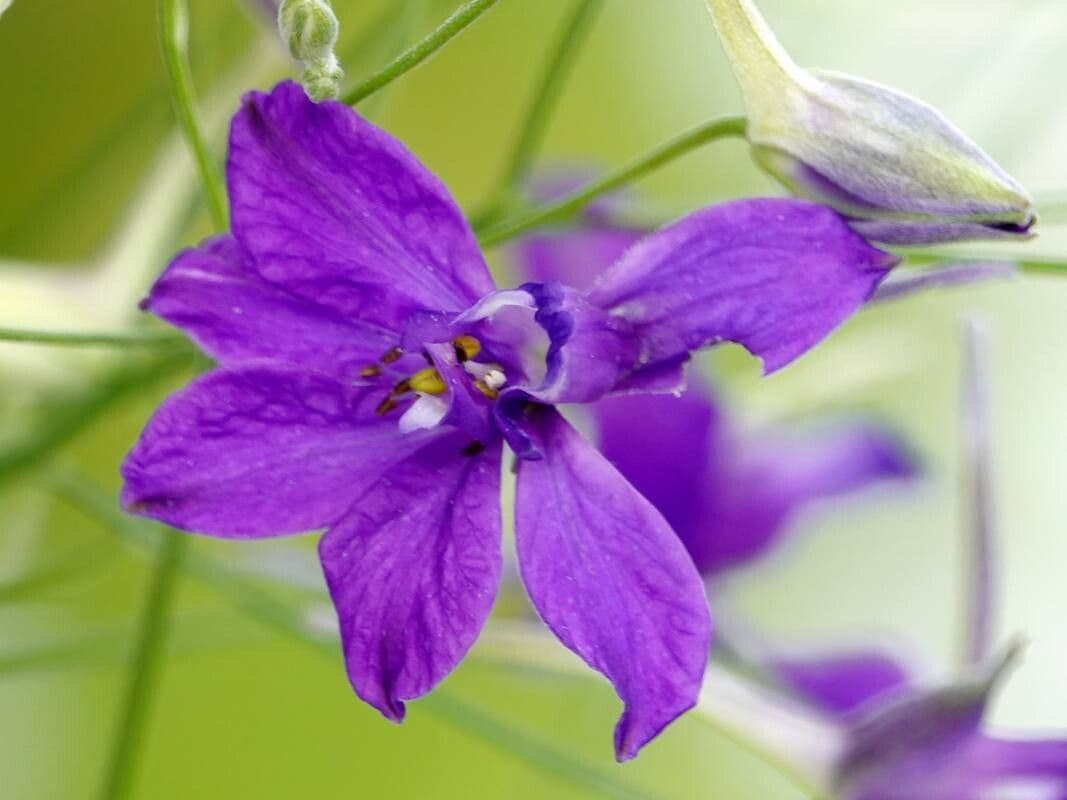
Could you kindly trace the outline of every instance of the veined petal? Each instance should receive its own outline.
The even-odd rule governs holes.
[[[730,202],[701,210],[645,238],[606,273],[589,294],[590,301],[630,322],[638,330],[645,367],[721,341],[736,341],[762,360],[767,373],[779,369],[819,342],[865,302],[898,259],[867,244],[832,209],[806,201],[783,199],[755,199]]]
[[[358,696],[393,721],[401,722],[405,713],[404,701],[426,694],[458,664],[473,643],[488,616],[497,590],[501,570],[499,484],[501,447],[499,442],[472,455],[466,448],[470,438],[457,432],[438,436],[364,486],[346,515],[326,533],[319,545],[320,558],[338,616],[348,676]]]
[[[232,123],[227,171],[234,237],[247,249],[261,275],[291,292],[332,307],[347,316],[397,330],[412,310],[464,309],[494,287],[470,227],[444,185],[397,140],[360,117],[354,110],[338,102],[312,103],[298,84],[284,81],[269,94],[249,92]]]
[[[401,437],[395,418],[384,418],[373,413],[382,390],[347,385],[330,377],[279,363],[251,363],[214,370],[168,398],[153,416],[120,469],[125,482],[121,501],[128,511],[157,519],[184,530],[224,537],[250,538],[300,532],[322,527],[340,518],[368,483],[425,441],[426,432]]]
[[[396,344],[396,335],[385,328],[359,320],[345,318],[333,309],[289,292],[283,286],[266,282],[254,269],[247,254],[231,236],[221,236],[178,254],[155,284],[141,306],[188,333],[209,355],[224,364],[259,359],[285,361],[346,379],[358,377],[360,369],[376,362],[379,357]]]
[[[659,513],[627,483],[621,475],[553,409],[541,407],[532,412],[527,424],[544,459],[520,462],[516,499],[516,536],[521,575],[537,611],[564,644],[610,680],[626,707],[614,733],[617,759],[631,759],[644,744],[695,703],[708,655],[711,623],[701,581],[683,548]]]

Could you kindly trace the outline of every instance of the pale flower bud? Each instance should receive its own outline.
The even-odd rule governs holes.
[[[853,221],[853,227],[870,239],[893,244],[916,244],[1026,235],[1035,220],[1031,201],[1024,189],[936,109],[896,90],[845,75],[805,70],[796,65],[778,42],[751,0],[706,0],[741,89],[749,120],[747,135],[758,163],[794,193],[832,206]]]
[[[292,57],[305,65],[301,80],[309,97],[316,101],[337,97],[343,72],[333,51],[339,31],[339,23],[327,0],[282,0],[278,13],[278,27]]]

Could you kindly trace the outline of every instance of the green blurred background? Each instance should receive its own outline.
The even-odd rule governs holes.
[[[1067,593],[1064,589],[1067,353],[1062,343],[1067,279],[1028,277],[1009,282],[929,294],[861,313],[814,353],[766,381],[744,355],[726,348],[708,360],[740,418],[754,424],[827,414],[870,414],[898,428],[922,459],[926,479],[907,495],[881,493],[805,516],[804,535],[768,562],[731,580],[729,604],[789,642],[900,641],[938,676],[950,666],[957,637],[963,510],[958,492],[960,319],[975,313],[989,328],[1001,570],[998,636],[1022,633],[1029,641],[1025,662],[997,703],[993,720],[1006,728],[1067,726]],[[144,733],[134,795],[141,798],[434,797],[573,798],[629,796],[737,800],[798,797],[789,784],[692,714],[671,728],[630,765],[615,766],[609,746],[618,703],[605,683],[503,666],[475,654],[439,689],[440,699],[413,703],[403,727],[390,726],[351,695],[337,653],[319,651],[254,622],[201,581],[181,579],[169,651]],[[116,331],[137,324],[136,301],[173,250],[209,232],[192,165],[176,135],[157,44],[154,4],[145,0],[16,0],[0,20],[0,326]],[[0,344],[0,798],[95,797],[109,756],[135,624],[150,570],[143,554],[123,546],[105,521],[57,497],[57,486],[75,484],[110,501],[118,487],[117,465],[158,399],[189,374],[119,386],[120,399],[96,415],[84,401],[140,355]],[[890,83],[938,105],[1049,207],[1039,238],[1024,251],[1054,256],[1067,252],[1055,205],[1067,198],[1067,115],[1058,78],[1067,72],[1067,8],[1061,0],[764,0],[760,5],[797,61]],[[618,165],[692,124],[741,107],[702,0],[607,0],[552,119],[543,162],[597,169]],[[491,191],[569,0],[505,0],[433,59],[362,108],[406,143],[472,208]],[[220,161],[225,120],[247,88],[266,88],[291,69],[255,4],[232,0],[191,0],[191,60]],[[777,192],[736,143],[722,143],[688,156],[634,188],[653,216],[663,218],[726,197]],[[449,0],[333,0],[343,27],[339,55],[352,80],[367,74],[450,12]],[[306,540],[235,549],[198,539],[195,546],[259,580],[282,568],[312,632],[321,627],[322,597]],[[53,430],[60,445],[43,459],[23,458],[27,441]],[[525,613],[517,593],[502,600],[503,613]]]

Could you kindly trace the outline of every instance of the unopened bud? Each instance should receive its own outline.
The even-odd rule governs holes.
[[[936,109],[910,96],[878,84],[843,75],[805,70],[796,65],[778,42],[751,0],[706,0],[739,83],[749,119],[747,135],[758,163],[794,193],[832,206],[852,220],[853,227],[868,238],[892,244],[916,244],[1027,235],[1035,219],[1031,201],[1024,189]]]
[[[308,96],[315,101],[337,97],[343,72],[333,51],[339,31],[339,23],[327,0],[282,0],[278,12],[278,27],[292,57],[304,65],[301,79]]]

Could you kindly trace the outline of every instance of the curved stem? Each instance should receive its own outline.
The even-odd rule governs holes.
[[[220,175],[214,163],[195,111],[196,103],[187,51],[187,36],[188,32],[187,11],[184,0],[159,0],[158,7],[159,33],[163,60],[169,79],[173,106],[184,136],[188,143],[197,166],[208,207],[215,228],[221,231],[227,227],[227,217],[225,196]]]
[[[23,343],[76,347],[168,347],[181,345],[186,342],[185,337],[177,334],[165,332],[82,333],[17,329],[0,327],[0,342]]]
[[[130,795],[137,753],[143,739],[142,733],[149,710],[149,699],[153,693],[164,648],[179,567],[186,540],[182,535],[167,533],[162,538],[151,577],[129,674],[129,678],[108,772],[100,795],[103,800],[116,800]]]
[[[470,0],[455,11],[436,29],[423,39],[410,47],[377,72],[352,89],[342,97],[342,102],[354,106],[394,80],[417,66],[434,53],[498,2],[498,0]]]
[[[515,187],[528,175],[533,160],[543,140],[547,126],[574,62],[580,45],[590,31],[598,13],[602,7],[602,0],[577,0],[572,13],[562,26],[561,33],[546,63],[545,69],[525,115],[499,185],[491,196],[488,214],[492,213]]]
[[[959,264],[970,261],[981,262],[1011,262],[1023,273],[1035,275],[1044,275],[1067,276],[1067,257],[1047,256],[1036,255],[1018,258],[1009,251],[992,251],[948,249],[944,250],[932,248],[928,249],[908,249],[901,252],[910,261],[919,263],[944,262]]]
[[[627,165],[589,183],[561,199],[534,209],[512,220],[506,220],[481,234],[479,240],[484,247],[494,246],[544,224],[564,220],[578,212],[593,199],[637,179],[711,141],[732,137],[744,137],[747,123],[745,117],[726,117],[705,123],[668,141]]]

